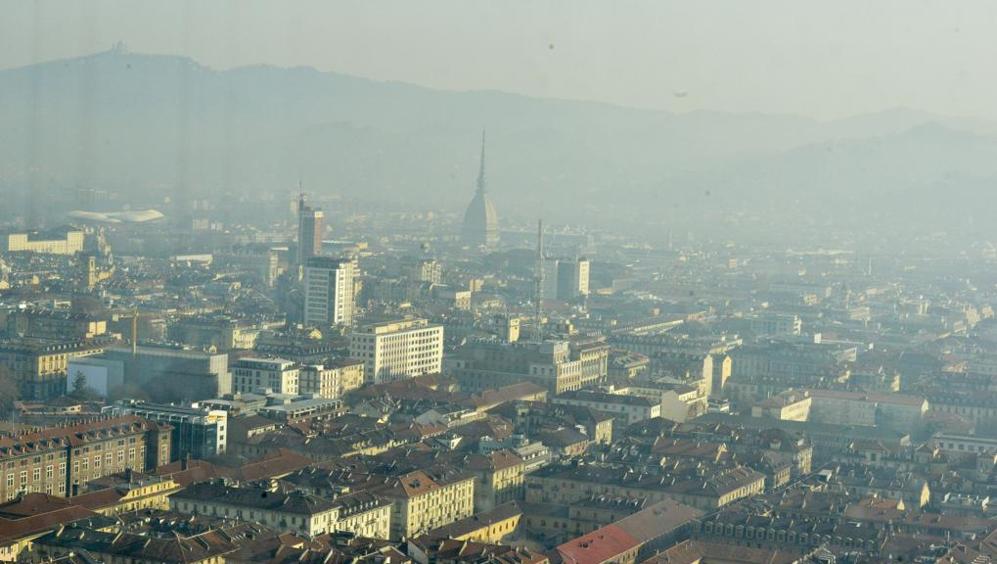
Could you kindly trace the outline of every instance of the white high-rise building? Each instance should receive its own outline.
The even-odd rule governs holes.
[[[350,356],[365,361],[364,373],[366,381],[375,384],[426,374],[440,373],[442,369],[444,327],[440,325],[430,324],[426,319],[405,319],[368,325],[350,335]]]
[[[354,285],[356,276],[355,262],[349,259],[338,259],[326,257],[313,257],[307,260],[304,273],[305,302],[304,307],[304,324],[308,326],[325,327],[336,325],[352,325],[355,303]]]
[[[589,295],[589,278],[590,264],[587,258],[579,258],[574,260],[563,259],[558,262],[557,277],[557,295],[558,299],[569,300]]]

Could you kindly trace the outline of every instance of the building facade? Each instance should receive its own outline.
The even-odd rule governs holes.
[[[74,358],[101,354],[107,341],[97,340],[84,340],[72,342],[55,343],[30,339],[17,339],[0,342],[0,365],[6,368],[18,385],[20,399],[47,400],[67,393],[66,378],[70,360]]]
[[[299,374],[299,384],[298,388],[300,394],[313,394],[321,398],[330,399],[340,398],[344,394],[363,385],[364,377],[364,361],[356,359],[344,359],[327,364],[317,365],[307,365],[302,367]]]
[[[54,427],[15,437],[0,437],[0,499],[8,500],[25,493],[38,492],[64,497],[78,495],[86,482],[129,469],[150,471],[169,462],[171,428],[134,416],[121,416],[63,427]]]
[[[354,261],[347,259],[338,259],[327,257],[312,257],[306,261],[304,269],[304,285],[305,299],[303,320],[305,325],[324,328],[336,325],[352,326],[355,306],[355,279],[357,274]]]
[[[20,252],[29,252],[60,255],[73,255],[83,251],[84,245],[84,231],[69,228],[63,228],[49,233],[33,232],[9,233],[6,238],[6,251],[11,253]]]
[[[369,325],[350,335],[350,356],[365,361],[364,374],[367,382],[377,384],[427,374],[436,374],[442,371],[444,329],[442,325],[430,324],[426,319],[407,319]]]
[[[307,260],[319,254],[322,246],[322,236],[324,232],[324,214],[322,210],[308,206],[302,194],[298,203],[298,238],[297,265],[305,265]]]
[[[232,365],[232,388],[234,393],[255,393],[266,390],[276,393],[295,395],[299,393],[299,383],[300,369],[299,365],[289,360],[283,359],[243,358]]]
[[[377,494],[392,501],[391,530],[391,539],[411,538],[471,516],[474,512],[474,498],[475,478],[468,474],[459,474],[432,477],[425,471],[419,470],[392,479],[386,488],[377,490]]]
[[[267,485],[246,485],[238,487],[217,482],[205,482],[192,485],[170,498],[171,509],[182,513],[227,517],[256,522],[281,530],[295,532],[312,537],[338,531],[344,531],[371,538],[387,538],[390,530],[391,504],[366,493],[349,494],[333,499],[326,499],[296,491],[288,492],[274,491]]]
[[[208,410],[191,407],[135,402],[133,403],[122,403],[115,407],[114,411],[119,414],[135,415],[151,421],[168,425],[172,428],[170,436],[170,444],[171,460],[178,460],[189,457],[202,459],[225,454],[227,449],[227,431],[228,421],[227,412],[222,410]]]

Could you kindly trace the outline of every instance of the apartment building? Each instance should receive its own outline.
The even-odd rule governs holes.
[[[92,480],[129,469],[147,471],[169,462],[171,427],[133,416],[121,416],[61,427],[53,427],[13,437],[9,436],[0,439],[0,499],[8,500],[25,493],[36,492],[65,497],[79,494],[83,485]]]
[[[547,388],[554,395],[604,381],[608,373],[609,346],[600,339],[584,338],[570,341],[547,341],[543,343],[522,342],[506,343],[484,342],[471,343],[463,347],[448,359],[448,370],[460,383],[464,391],[479,392],[528,381]]]
[[[280,530],[313,536],[340,531],[345,531],[369,538],[386,538],[390,531],[391,504],[365,492],[344,495],[333,499],[322,498],[297,491],[283,492],[266,485],[257,484],[236,486],[218,480],[194,484],[170,497],[170,509],[181,513],[227,517],[259,523]]]
[[[336,399],[348,392],[362,386],[364,378],[364,361],[357,359],[344,359],[325,364],[303,366],[300,370],[298,390],[302,394],[313,394],[321,398],[330,399]]]
[[[392,501],[391,528],[391,539],[411,538],[471,516],[474,512],[475,477],[471,474],[453,471],[428,473],[422,470],[417,470],[390,480],[384,488],[377,489],[373,493]]]
[[[752,406],[750,414],[754,417],[761,417],[780,420],[803,421],[808,421],[813,400],[808,391],[804,390],[789,390],[761,401]]]
[[[254,358],[250,357],[238,360],[231,366],[232,380],[232,388],[234,393],[256,393],[266,390],[281,394],[297,395],[299,391],[300,366],[291,360],[279,359]]]
[[[661,410],[661,402],[644,397],[583,390],[569,391],[551,398],[550,402],[554,404],[578,406],[590,408],[594,410],[612,415],[622,423],[628,425],[640,421],[660,416]]]

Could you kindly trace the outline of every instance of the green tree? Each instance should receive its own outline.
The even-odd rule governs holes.
[[[94,389],[87,385],[86,375],[83,372],[78,370],[74,375],[73,382],[73,389],[68,395],[76,400],[85,401],[92,401],[99,398],[99,396]]]
[[[14,404],[17,400],[19,396],[19,391],[18,384],[13,377],[9,370],[4,366],[0,364],[0,416],[5,417],[11,413],[14,408]]]

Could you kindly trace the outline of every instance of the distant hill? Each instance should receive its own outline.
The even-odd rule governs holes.
[[[234,192],[272,193],[293,190],[300,177],[309,192],[461,209],[472,195],[481,127],[488,128],[489,185],[502,214],[544,214],[562,220],[583,216],[618,221],[632,213],[653,223],[659,212],[673,219],[679,201],[684,218],[708,209],[771,210],[773,200],[814,201],[873,197],[876,201],[966,179],[981,187],[997,176],[994,124],[900,109],[827,123],[794,116],[705,112],[676,114],[593,103],[534,98],[498,92],[447,92],[394,82],[381,82],[306,68],[249,67],[218,71],[181,57],[113,51],[0,72],[0,188],[11,193],[82,186],[114,190],[136,199],[135,205],[150,205],[171,198]],[[994,195],[976,194],[992,207]]]

